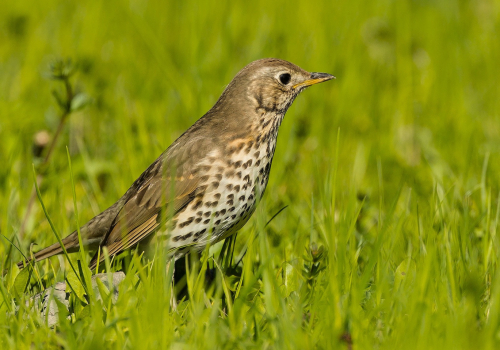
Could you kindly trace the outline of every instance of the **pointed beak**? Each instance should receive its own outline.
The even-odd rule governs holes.
[[[309,78],[304,81],[293,86],[294,90],[295,89],[302,87],[306,87],[319,83],[333,79],[335,79],[335,76],[325,73],[320,73],[315,72],[311,73],[310,78]]]

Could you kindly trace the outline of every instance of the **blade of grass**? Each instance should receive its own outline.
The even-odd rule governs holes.
[[[36,173],[35,168],[33,163],[33,177],[35,185],[35,190],[43,211],[55,236],[62,249],[65,256],[70,266],[73,271],[78,277],[83,286],[88,293],[86,285],[84,285],[82,281],[70,259],[67,251],[58,232],[54,225],[52,220],[46,209],[45,205],[43,201],[39,187],[37,183]]]
[[[66,147],[68,161],[69,167],[72,186],[74,208],[76,225],[79,244],[79,249],[80,261],[87,267],[88,263],[87,262],[86,255],[80,228],[79,215],[76,197],[76,192],[71,160],[68,147]],[[81,281],[86,284],[86,291],[88,296],[92,299],[93,289],[91,285],[91,272],[88,268],[84,268],[83,269],[79,261],[79,270],[81,274]]]

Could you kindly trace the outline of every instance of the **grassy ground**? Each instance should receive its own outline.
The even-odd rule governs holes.
[[[63,279],[71,269],[62,257],[39,263],[23,297],[14,286],[18,270],[13,268],[0,284],[0,348],[172,348],[177,349],[294,348],[385,349],[495,349],[500,345],[500,239],[498,233],[500,206],[500,68],[500,4],[495,1],[424,1],[272,2],[259,0],[238,4],[232,1],[193,2],[185,1],[6,1],[0,12],[0,231],[26,254],[34,241],[41,247],[57,241],[37,199],[21,233],[33,185],[33,166],[43,177],[39,192],[58,232],[65,234],[115,202],[135,179],[176,137],[207,111],[236,72],[252,60],[264,57],[286,58],[308,70],[333,73],[338,80],[310,88],[293,104],[282,125],[268,190],[255,215],[237,237],[233,263],[220,263],[211,286],[204,282],[206,264],[188,261],[188,274],[178,285],[187,285],[187,294],[176,310],[170,309],[170,289],[161,255],[151,266],[134,260],[116,305],[91,300],[89,305],[73,297],[73,317],[52,330],[34,312],[24,308],[12,311],[23,299]],[[59,57],[70,57],[79,65],[71,81],[77,91],[93,99],[90,105],[69,115],[47,165],[33,154],[33,136],[42,129],[54,136],[61,114],[51,94],[54,89],[63,97],[62,83],[47,79],[47,66]],[[8,267],[22,256],[2,237],[0,251],[2,267]],[[221,249],[218,245],[202,257],[213,267]],[[73,187],[66,147],[69,151],[74,179]],[[73,189],[76,194],[77,216],[73,202]],[[266,227],[274,214],[287,205]],[[247,250],[240,264],[235,261]]]

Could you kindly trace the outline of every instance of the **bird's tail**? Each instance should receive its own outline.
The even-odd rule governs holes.
[[[29,264],[32,260],[39,261],[57,255],[62,254],[63,250],[59,242],[47,247],[35,253],[32,258],[30,257],[27,262]],[[68,236],[61,240],[68,253],[72,253],[73,252],[78,251],[79,247],[78,237],[76,231]],[[22,261],[17,263],[18,268],[23,268],[26,262]]]

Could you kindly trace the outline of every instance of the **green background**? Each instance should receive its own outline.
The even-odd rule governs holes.
[[[0,309],[0,343],[2,347],[137,348],[349,348],[408,349],[412,348],[467,349],[499,347],[500,279],[497,269],[500,247],[498,238],[500,159],[500,3],[496,1],[263,1],[3,1],[0,16],[0,232],[26,252],[33,241],[40,248],[56,241],[39,203],[35,202],[22,238],[18,234],[33,187],[33,162],[37,170],[41,160],[33,156],[33,136],[42,129],[54,135],[60,113],[51,93],[62,85],[46,77],[52,60],[70,57],[79,69],[71,80],[77,90],[92,99],[92,104],[68,117],[39,189],[58,232],[69,233],[77,226],[66,146],[71,157],[80,222],[86,221],[115,202],[148,165],[175,139],[210,108],[235,74],[250,61],[266,57],[284,58],[308,70],[334,74],[338,79],[309,89],[294,102],[281,127],[270,182],[260,207],[238,237],[235,255],[247,247],[239,292],[225,293],[223,286],[240,279],[241,273],[217,272],[215,287],[192,286],[189,299],[172,311],[167,300],[168,282],[160,272],[147,272],[138,287],[128,280],[117,304],[76,311],[72,321],[62,323],[57,332],[47,329],[33,311],[8,312],[15,298],[11,287],[18,271],[14,269],[3,279]],[[37,266],[44,286],[62,280],[68,269],[62,259],[54,258]],[[1,237],[0,254],[5,268],[22,257]],[[26,294],[30,296],[42,288],[33,276]],[[312,262],[314,243],[324,248],[323,256]],[[265,223],[284,206],[289,206],[266,227]]]

